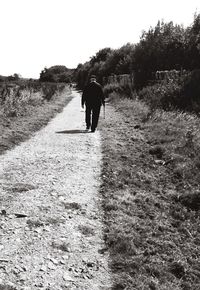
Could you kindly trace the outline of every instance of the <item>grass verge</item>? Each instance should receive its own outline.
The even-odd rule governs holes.
[[[4,114],[0,115],[0,133],[1,131],[0,140],[0,154],[3,154],[6,150],[10,149],[31,137],[33,133],[37,131],[47,124],[51,118],[53,118],[57,113],[61,112],[63,108],[73,97],[67,96],[71,94],[67,88],[63,92],[54,95],[49,101],[40,99],[37,103],[31,103],[26,105],[20,115],[14,115],[8,116],[10,115],[5,116]]]
[[[179,290],[200,289],[200,266],[199,262],[200,244],[200,230],[199,226],[200,200],[199,182],[200,178],[200,140],[199,119],[193,115],[179,112],[165,112],[161,110],[152,111],[142,102],[119,98],[114,94],[114,100],[111,99],[107,107],[107,114],[106,119],[102,125],[103,151],[103,163],[101,192],[103,196],[103,202],[105,226],[105,238],[110,254],[110,267],[113,273],[114,281],[113,290],[122,289]]]

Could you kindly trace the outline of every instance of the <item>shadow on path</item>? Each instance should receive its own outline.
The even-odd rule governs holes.
[[[82,130],[76,129],[78,130],[70,130],[58,131],[55,133],[60,134],[77,134],[88,133],[88,131],[86,130]]]

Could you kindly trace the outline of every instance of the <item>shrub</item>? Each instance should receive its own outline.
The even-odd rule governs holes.
[[[44,83],[43,82],[42,87],[43,98],[49,101],[53,96],[57,90],[58,89],[58,85],[54,83]]]
[[[176,109],[180,110],[193,112],[198,113],[200,112],[200,70],[195,70],[178,80],[172,80],[162,81],[161,83],[157,83],[151,86],[148,86],[139,91],[138,94],[139,99],[144,100],[150,107],[154,109],[159,108],[166,110]]]
[[[107,98],[111,93],[115,93],[122,94],[122,90],[121,86],[117,83],[113,83],[105,85],[103,89],[105,97]]]
[[[40,81],[43,82],[63,82],[67,83],[71,82],[72,76],[74,72],[74,70],[73,69],[69,69],[66,67],[61,65],[57,65],[49,68],[43,68],[45,69],[41,71],[40,76]]]
[[[130,98],[132,97],[132,89],[131,85],[127,84],[122,85],[118,83],[111,83],[104,86],[104,94],[106,98],[111,94],[114,93],[116,93],[122,96]]]
[[[200,110],[200,70],[195,70],[188,74],[185,79],[182,90],[181,105],[183,109],[187,109],[191,111],[199,112]]]
[[[138,93],[138,97],[146,102],[150,107],[154,109],[158,108],[162,108],[166,110],[169,110],[173,108],[177,108],[180,101],[180,97],[181,87],[179,83],[175,80],[171,80],[169,81],[165,81],[161,83],[158,83],[152,86],[149,86],[144,88],[140,91]]]

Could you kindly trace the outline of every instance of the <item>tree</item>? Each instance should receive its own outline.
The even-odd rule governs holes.
[[[49,68],[46,68],[46,67],[41,71],[40,76],[40,81],[49,82],[64,82],[68,83],[71,82],[72,76],[73,78],[74,70],[75,69],[69,69],[66,67],[62,65],[56,65]]]
[[[193,24],[192,25],[192,26],[187,29],[187,48],[188,46],[186,58],[187,60],[187,65],[189,69],[199,69],[200,67],[200,13],[199,15],[195,15]]]

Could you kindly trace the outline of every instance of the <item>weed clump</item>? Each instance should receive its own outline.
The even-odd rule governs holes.
[[[175,261],[177,262],[173,262],[170,267],[170,269],[171,273],[177,277],[179,279],[183,278],[185,275],[186,271],[185,269],[184,264],[179,261]]]
[[[64,252],[70,252],[71,250],[70,248],[70,244],[66,242],[59,242],[53,241],[51,246],[56,249],[58,249]]]
[[[200,211],[200,192],[198,191],[194,192],[186,193],[180,196],[179,199],[180,203],[184,205],[186,207],[192,210],[198,211],[199,209]]]
[[[149,153],[152,155],[154,155],[159,159],[161,159],[163,156],[165,151],[163,147],[159,146],[155,146],[149,149]]]
[[[0,290],[17,290],[17,288],[13,286],[7,285],[3,284],[5,285],[1,284],[0,285]]]

